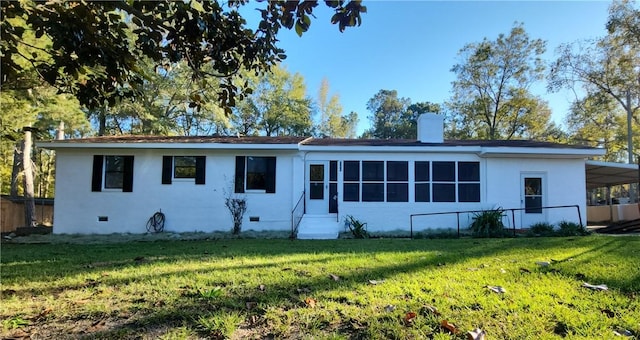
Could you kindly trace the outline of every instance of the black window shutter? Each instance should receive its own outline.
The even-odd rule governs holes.
[[[173,160],[173,156],[163,156],[162,169],[162,184],[171,184],[172,182],[172,173],[173,163],[172,165]]]
[[[265,178],[265,193],[276,193],[276,157],[267,157],[266,171]]]
[[[244,193],[244,185],[245,163],[245,156],[236,156],[235,177],[235,193]]]
[[[103,161],[103,155],[94,155],[93,158],[92,182],[91,190],[94,192],[100,192],[102,187],[102,183]]]
[[[206,157],[204,156],[196,156],[196,169],[195,180],[195,184],[205,184],[206,162]]]
[[[133,190],[133,172],[134,160],[134,156],[124,156],[123,188],[123,192],[132,192]]]

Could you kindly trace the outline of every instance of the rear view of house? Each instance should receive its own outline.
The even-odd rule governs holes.
[[[579,221],[585,213],[585,162],[587,158],[603,154],[603,150],[586,147],[527,141],[444,141],[442,117],[435,115],[423,115],[419,121],[418,140],[321,139],[300,137],[178,137],[132,136],[102,137],[45,142],[39,146],[56,150],[56,196],[54,233],[106,234],[111,233],[145,233],[146,220],[158,210],[166,215],[165,230],[175,232],[232,230],[232,219],[224,203],[227,197],[242,197],[248,202],[243,222],[243,230],[289,230],[298,228],[298,237],[335,237],[344,227],[345,217],[349,215],[367,223],[369,231],[409,230],[413,213],[454,212],[415,218],[413,229],[456,228],[457,222],[455,212],[498,208],[522,208],[512,217],[517,227],[526,227],[537,222]],[[576,205],[582,209],[570,208],[547,209],[543,207]],[[471,222],[471,215],[465,214],[462,220],[463,228]]]

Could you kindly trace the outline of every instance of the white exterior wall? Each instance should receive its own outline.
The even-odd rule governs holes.
[[[302,181],[300,173],[293,170],[300,161],[297,151],[235,150],[231,151],[201,150],[88,149],[59,149],[56,153],[57,175],[54,233],[104,234],[115,233],[146,233],[146,221],[160,208],[166,217],[165,231],[178,232],[205,231],[230,231],[233,225],[231,216],[224,204],[225,192],[247,198],[247,211],[244,216],[243,230],[289,230],[291,226],[291,210],[294,203],[293,192],[302,192]],[[271,194],[263,193],[233,194],[233,185],[236,155],[255,156],[276,156],[276,192]],[[124,192],[116,190],[91,191],[91,183],[93,155],[134,155],[133,192]],[[161,184],[163,155],[172,156],[206,156],[205,185],[196,185],[193,179],[173,179],[171,184]],[[98,216],[108,216],[108,222],[98,222]],[[251,216],[259,217],[259,222],[249,222]]]
[[[543,206],[579,205],[583,224],[586,223],[586,196],[585,159],[550,159],[528,158],[488,158],[486,176],[484,180],[488,188],[487,195],[487,203],[493,203],[506,209],[525,207],[521,201],[523,187],[521,181],[521,173],[527,173],[534,177],[538,175],[546,177],[546,183],[543,182]],[[555,224],[562,221],[579,222],[577,208],[558,208],[556,209],[543,209],[547,223]],[[528,228],[527,222],[522,220],[523,211],[515,212],[515,220],[516,228]],[[511,223],[511,215],[508,222]]]
[[[236,194],[247,199],[247,211],[244,216],[243,230],[289,230],[291,226],[291,211],[305,189],[305,161],[338,161],[338,219],[342,222],[348,214],[366,223],[369,231],[410,230],[410,214],[503,208],[521,208],[521,173],[544,174],[546,180],[544,184],[545,206],[579,204],[584,222],[586,220],[584,159],[539,159],[526,154],[524,158],[483,158],[472,152],[459,153],[445,152],[394,152],[392,148],[371,148],[376,152],[366,151],[341,152],[337,151],[256,150],[108,149],[57,149],[57,167],[54,233],[108,234],[113,233],[146,233],[146,221],[160,208],[166,217],[165,230],[170,232],[213,231],[231,231],[232,219],[224,204],[225,192],[232,192],[235,169],[235,156],[276,156],[276,194],[252,193]],[[414,161],[476,161],[480,163],[480,202],[466,203],[414,202]],[[345,160],[364,161],[409,161],[409,202],[343,202],[343,164]],[[91,192],[91,182],[93,155],[134,155],[133,192],[127,193],[120,190]],[[206,185],[196,185],[193,180],[172,179],[172,184],[161,184],[162,158],[164,156],[206,156]],[[456,214],[414,217],[414,231],[457,227]],[[556,223],[564,220],[578,222],[576,208],[545,210],[547,222]],[[460,214],[460,228],[467,228],[472,221],[473,214]],[[516,227],[521,228],[523,221],[521,212],[515,212]],[[511,216],[509,212],[504,221],[507,226],[512,227]],[[98,222],[98,216],[108,216],[108,222]],[[259,222],[250,222],[249,217],[259,217]]]
[[[441,212],[453,212],[461,210],[479,210],[493,207],[485,204],[486,186],[482,179],[485,160],[472,153],[465,154],[412,152],[390,152],[340,152],[336,153],[320,152],[311,152],[307,154],[306,160],[338,160],[338,218],[342,223],[347,215],[351,215],[361,221],[367,223],[368,231],[377,231],[410,230],[410,214]],[[481,202],[471,203],[437,202],[415,202],[414,161],[480,161],[481,183],[480,181]],[[342,161],[409,161],[409,197],[408,202],[344,202],[342,190],[343,184],[343,168]],[[425,229],[448,228],[457,228],[456,214],[449,215],[436,215],[425,217],[414,217],[414,232]],[[470,217],[461,215],[461,225],[465,228],[470,222]]]
[[[338,219],[343,222],[347,215],[351,215],[361,221],[366,222],[369,231],[377,231],[410,230],[410,215],[414,214],[494,209],[500,207],[508,209],[525,207],[521,202],[521,173],[526,172],[534,174],[543,173],[546,177],[544,206],[567,205],[579,205],[585,222],[585,179],[584,160],[580,159],[491,158],[483,158],[473,153],[442,153],[352,152],[309,152],[305,160],[339,160],[338,173]],[[409,202],[344,202],[342,193],[343,177],[342,162],[347,160],[362,161],[409,161]],[[414,161],[476,161],[480,163],[480,202],[415,202]],[[413,218],[413,232],[427,229],[457,229],[458,225],[457,215],[453,214],[418,216]],[[578,222],[577,210],[573,208],[543,210],[549,224],[564,221]],[[473,221],[474,213],[460,213],[460,229],[467,228]],[[515,228],[522,228],[522,211],[515,211]],[[512,229],[513,225],[510,211],[503,219],[504,225]]]

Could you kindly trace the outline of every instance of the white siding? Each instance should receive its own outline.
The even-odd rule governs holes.
[[[233,151],[181,150],[146,150],[142,149],[116,150],[57,150],[57,170],[54,233],[104,234],[113,233],[146,233],[146,221],[160,208],[166,217],[165,230],[175,232],[205,231],[229,231],[232,227],[232,219],[224,203],[225,193],[233,192],[236,155],[276,156],[276,194],[253,193],[237,194],[247,198],[247,211],[244,216],[243,230],[290,230],[294,170],[297,152],[237,150]],[[133,192],[109,191],[91,192],[92,161],[95,154],[100,155],[134,155]],[[173,156],[206,156],[206,185],[196,185],[193,179],[173,179],[172,184],[161,184],[162,155]],[[108,222],[98,222],[98,216],[108,216]],[[249,216],[259,217],[259,222],[249,222]]]

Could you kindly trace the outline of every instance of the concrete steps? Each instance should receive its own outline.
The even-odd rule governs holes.
[[[341,225],[336,220],[336,214],[322,215],[313,215],[305,214],[302,218],[298,228],[297,239],[337,239],[339,234]]]

